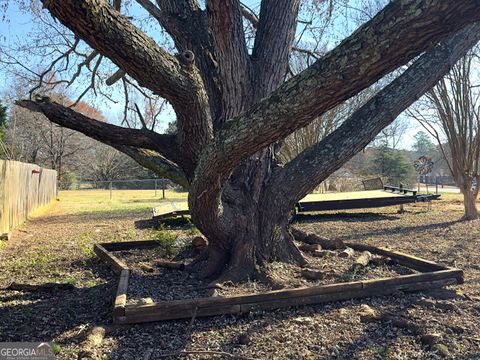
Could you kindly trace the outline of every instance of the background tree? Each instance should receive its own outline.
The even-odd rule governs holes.
[[[418,156],[427,155],[432,156],[436,151],[436,147],[434,143],[432,142],[430,137],[426,132],[422,131],[418,131],[414,136],[415,141],[413,145],[413,149],[420,155]]]
[[[464,197],[464,219],[470,220],[479,218],[476,203],[479,191],[480,171],[480,93],[478,89],[478,72],[474,69],[478,67],[477,51],[471,51],[454,66],[450,73],[440,80],[436,86],[426,94],[424,102],[415,110],[413,114],[425,128],[437,141],[443,153],[455,182],[460,189]]]
[[[7,128],[7,107],[0,102],[0,158],[3,158],[7,156],[7,149],[4,142],[5,135]]]
[[[387,180],[387,183],[397,186],[401,184],[412,187],[415,183],[415,172],[412,164],[402,151],[390,148],[385,144],[374,149],[376,154],[371,167],[371,173],[380,175]]]
[[[295,203],[362,149],[416,99],[435,84],[454,62],[479,40],[480,16],[477,0],[441,1],[393,0],[384,9],[328,53],[314,61],[307,69],[285,81],[302,11],[299,0],[263,0],[249,32],[244,31],[244,9],[239,1],[206,0],[204,8],[195,0],[158,0],[156,4],[147,0],[136,0],[169,36],[177,54],[172,54],[123,15],[120,0],[112,5],[102,0],[43,0],[43,6],[61,23],[73,32],[70,49],[82,41],[93,48],[99,59],[108,59],[120,69],[112,77],[137,84],[138,88],[168,101],[176,115],[177,134],[169,135],[157,133],[142,120],[140,129],[131,129],[100,122],[43,97],[17,102],[20,106],[43,113],[52,121],[83,133],[118,149],[159,174],[166,176],[189,189],[189,205],[193,222],[209,240],[209,248],[197,260],[203,277],[219,276],[217,280],[237,280],[254,275],[264,262],[277,261],[306,262],[295,246],[289,228],[289,215]],[[409,67],[345,120],[328,136],[282,166],[278,165],[276,143],[375,83],[390,72],[412,61]],[[71,52],[53,64],[63,66]],[[114,83],[110,76],[104,83]],[[332,2],[318,2],[327,6]]]
[[[385,146],[392,149],[397,149],[400,142],[405,134],[409,129],[410,125],[406,118],[400,117],[395,120],[394,122],[384,129],[381,132],[377,137],[375,141],[379,146]]]

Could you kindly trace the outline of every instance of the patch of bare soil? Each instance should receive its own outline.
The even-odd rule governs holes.
[[[236,316],[231,315],[110,328],[96,351],[97,358],[114,359],[170,359],[185,358],[198,359],[227,358],[273,359],[480,359],[480,221],[464,222],[456,221],[462,216],[460,204],[441,202],[433,204],[433,210],[427,212],[424,204],[407,206],[408,213],[396,214],[396,208],[379,209],[368,213],[355,212],[306,216],[298,220],[296,226],[308,232],[315,232],[327,237],[388,247],[465,270],[465,284],[447,289],[420,293],[394,295],[269,311],[258,311]],[[139,215],[114,217],[90,216],[59,216],[51,214],[31,222],[15,233],[13,241],[0,251],[1,268],[0,287],[5,287],[12,281],[28,283],[62,282],[69,281],[75,285],[75,289],[51,293],[0,291],[0,341],[56,341],[61,345],[59,359],[75,359],[89,329],[94,325],[110,325],[110,317],[117,277],[88,251],[95,242],[148,239],[149,231],[136,229],[134,223]],[[143,263],[149,264],[154,253],[144,250],[121,255],[134,269],[133,286],[149,277],[148,286],[129,289],[132,297],[151,297],[156,300],[185,296],[192,291],[185,284],[195,287],[198,283],[186,273],[154,268],[153,273],[141,269]],[[321,280],[306,282],[310,284],[337,281],[350,269],[351,263],[332,254],[330,259],[318,258],[315,267],[335,271]],[[298,269],[281,264],[272,264],[272,273],[292,287],[306,284],[304,278],[298,276]],[[404,270],[383,266],[369,266],[368,271],[357,276],[375,277],[396,276]],[[237,287],[227,287],[224,294],[268,290],[257,283],[247,283]]]

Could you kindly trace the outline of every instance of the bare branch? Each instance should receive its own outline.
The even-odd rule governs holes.
[[[122,78],[122,77],[126,75],[125,71],[118,69],[115,73],[110,76],[106,81],[106,85],[111,86],[113,85]]]
[[[116,10],[105,2],[100,2],[92,0],[67,0],[59,2],[47,0],[43,0],[44,5],[54,16],[97,51],[111,60],[140,83],[154,92],[169,100],[175,106],[181,107],[187,102],[194,101],[194,90],[202,86],[196,74],[189,69],[185,69],[179,60],[162,49],[150,38],[134,26]],[[151,76],[145,77],[145,70]]]
[[[43,113],[48,119],[57,124],[70,129],[78,131],[90,137],[112,146],[122,145],[152,150],[156,151],[174,163],[180,162],[177,148],[174,137],[169,135],[162,135],[154,132],[134,129],[129,129],[102,122],[88,117],[77,112],[72,109],[56,103],[46,101],[38,102],[27,100],[20,100],[15,104],[33,111]]]
[[[135,104],[134,103],[135,107],[135,108],[139,118],[142,125],[142,129],[147,129],[147,125],[143,116],[140,111],[140,110],[136,102]]]

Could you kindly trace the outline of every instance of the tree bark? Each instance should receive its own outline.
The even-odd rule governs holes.
[[[464,216],[461,218],[464,220],[474,220],[479,218],[479,215],[477,207],[477,201],[478,191],[472,188],[473,178],[464,178],[462,184],[460,188],[464,198],[463,200],[464,204]]]
[[[477,198],[474,194],[473,191],[463,192],[464,198],[464,207],[465,213],[463,217],[464,220],[474,220],[479,218],[479,216],[477,208]]]
[[[158,7],[146,0],[137,0],[172,36],[179,53],[172,56],[133,25],[105,0],[42,0],[45,7],[78,36],[144,86],[168,100],[176,111],[178,134],[173,138],[139,130],[124,129],[80,118],[55,104],[23,102],[19,105],[42,112],[54,122],[73,128],[119,149],[150,168],[157,166],[166,171],[168,167],[189,186],[189,205],[193,222],[209,240],[209,246],[196,263],[204,277],[238,281],[255,275],[265,262],[280,261],[306,264],[289,231],[289,217],[294,204],[308,191],[338,168],[424,92],[427,86],[448,70],[449,61],[462,52],[463,47],[456,48],[451,57],[430,48],[450,34],[479,19],[478,0],[396,0],[312,66],[283,84],[295,31],[300,0],[262,0],[253,53],[248,53],[243,32],[240,1],[207,0],[205,12],[192,0],[157,0]],[[350,118],[324,142],[313,147],[283,168],[277,165],[273,144],[290,134],[424,52],[447,64],[430,70],[421,60],[421,71],[408,72]],[[415,74],[421,75],[426,84],[417,85]],[[472,39],[460,37],[462,47]]]

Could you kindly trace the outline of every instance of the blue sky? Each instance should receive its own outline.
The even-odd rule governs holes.
[[[27,38],[32,30],[34,30],[30,15],[26,14],[19,10],[15,2],[11,2],[5,15],[5,19],[0,21],[0,46],[12,46]],[[123,108],[122,104],[116,104],[99,105],[100,110],[104,113],[111,122],[117,122],[121,115]],[[401,148],[410,148],[413,142],[413,137],[420,129],[418,125],[412,122],[411,127],[405,134],[404,138],[401,143]],[[11,84],[11,79],[8,70],[0,69],[0,97],[4,93],[8,91]],[[159,130],[165,128],[168,122],[172,120],[174,115],[170,112],[166,112],[161,118],[162,125]],[[243,2],[253,9],[258,10],[260,0],[247,0]],[[345,21],[334,26],[342,27],[346,26]],[[344,31],[352,31],[354,27]],[[350,24],[346,25],[350,28]]]

